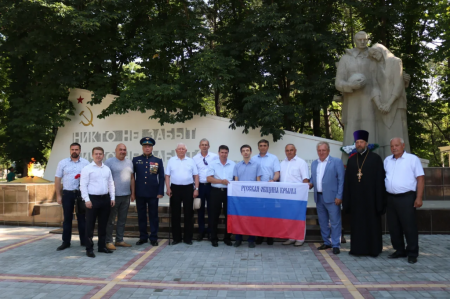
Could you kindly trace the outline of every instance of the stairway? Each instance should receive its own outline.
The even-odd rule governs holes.
[[[322,239],[320,233],[320,228],[318,224],[318,218],[316,208],[311,207],[307,209],[306,222],[307,225],[305,242],[321,243]],[[126,223],[124,236],[130,238],[139,238],[139,231],[137,214],[135,205],[133,202],[130,206]],[[169,238],[169,233],[170,225],[169,207],[160,205],[158,214],[159,218],[159,227],[158,238],[165,239]],[[223,234],[225,231],[224,216],[221,214],[218,227],[219,233],[219,239],[223,238]],[[198,225],[198,216],[196,212],[194,214],[194,239],[197,239]],[[74,216],[72,234],[78,234],[76,217]],[[50,233],[58,234],[62,234],[62,228],[50,231]],[[181,220],[181,225],[183,228],[184,217],[182,213]],[[283,241],[286,239],[275,239],[275,241]],[[205,218],[206,224],[208,215],[206,213]],[[345,243],[345,239],[342,237],[342,243]],[[113,236],[116,235],[114,231]],[[94,234],[96,234],[95,230]]]

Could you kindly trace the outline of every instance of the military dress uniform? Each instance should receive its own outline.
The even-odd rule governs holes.
[[[159,198],[156,197],[159,195],[164,195],[164,175],[163,160],[151,154],[147,156],[143,154],[132,159],[135,176],[135,185],[136,205],[138,216],[138,222],[140,235],[139,244],[146,243],[148,238],[153,245],[157,245],[158,236],[157,235],[159,226],[158,211]],[[154,139],[147,137],[140,140],[141,145],[149,144],[150,145],[154,145],[155,143]],[[147,229],[147,209],[150,223],[150,229],[151,233],[149,238]]]

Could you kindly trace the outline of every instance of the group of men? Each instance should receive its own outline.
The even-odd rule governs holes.
[[[351,254],[377,256],[382,251],[381,215],[388,211],[387,218],[393,246],[396,251],[389,258],[408,257],[409,263],[416,263],[418,254],[418,234],[414,208],[421,207],[424,181],[423,170],[417,157],[404,151],[404,142],[399,138],[392,138],[391,143],[392,154],[383,162],[379,156],[368,149],[368,132],[358,130],[354,135],[357,154],[349,159],[346,172],[341,159],[330,156],[330,145],[326,142],[319,142],[317,146],[318,159],[312,163],[310,176],[307,163],[296,155],[296,147],[292,143],[285,146],[286,158],[280,162],[276,156],[269,153],[269,141],[263,139],[258,142],[258,154],[252,157],[252,147],[246,144],[239,149],[244,160],[237,163],[228,159],[229,149],[226,145],[220,145],[217,155],[209,151],[210,145],[208,139],[201,139],[199,146],[200,151],[192,158],[186,156],[187,149],[185,144],[179,143],[176,148],[176,156],[170,158],[165,169],[161,159],[153,155],[154,138],[146,137],[141,140],[143,154],[130,160],[126,159],[127,150],[124,144],[116,145],[116,156],[108,159],[103,164],[104,150],[96,146],[92,151],[93,163],[80,157],[81,145],[73,142],[70,147],[70,157],[59,162],[56,173],[55,184],[58,203],[62,204],[64,213],[62,244],[57,250],[63,250],[70,247],[74,206],[82,202],[86,206],[85,215],[78,208],[76,213],[81,245],[86,247],[86,256],[95,257],[92,240],[96,220],[98,217],[98,252],[112,253],[116,246],[132,247],[122,240],[130,202],[136,200],[140,237],[135,245],[142,245],[150,240],[151,246],[158,246],[158,204],[164,193],[164,184],[170,200],[172,244],[185,243],[192,246],[194,226],[194,199],[199,198],[201,203],[198,213],[198,242],[208,237],[213,247],[218,247],[218,226],[221,213],[225,216],[224,223],[227,229],[227,188],[231,181],[254,181],[307,183],[313,188],[323,243],[318,250],[331,248],[334,254],[340,254],[341,232],[341,208],[351,215]],[[225,230],[223,241],[226,245],[238,247],[242,244],[243,236],[235,235],[234,245],[231,240],[231,234]],[[265,239],[260,236],[248,236],[248,247],[253,248]],[[283,245],[303,246],[304,240],[286,240]],[[117,224],[115,244],[112,236],[117,217]],[[184,215],[184,227],[182,233],[181,224],[182,206]],[[150,236],[147,230],[147,214],[150,221]],[[267,238],[267,245],[273,245],[273,238]],[[207,226],[204,219],[206,210],[209,216]],[[402,236],[406,235],[407,247]]]

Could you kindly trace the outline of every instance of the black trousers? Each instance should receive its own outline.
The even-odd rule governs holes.
[[[211,241],[218,241],[217,233],[218,229],[218,225],[221,212],[223,208],[223,213],[225,217],[225,233],[224,240],[231,240],[231,235],[227,231],[227,188],[219,188],[211,187],[211,197],[209,202],[210,204],[210,210],[212,218],[211,219]]]
[[[191,242],[193,235],[193,218],[194,214],[193,209],[193,194],[194,188],[193,184],[185,185],[179,185],[171,184],[172,195],[170,199],[171,219],[173,239],[174,242],[180,242],[184,239],[184,242]],[[182,238],[181,227],[181,203],[183,203],[184,217],[184,238]]]
[[[416,208],[413,206],[416,198],[416,192],[408,192],[401,194],[388,194],[387,199],[388,202],[387,207],[387,221],[392,244],[394,249],[411,257],[417,257],[419,252],[418,239],[418,229],[416,215]],[[407,245],[405,249],[404,235],[405,236]]]
[[[62,197],[62,204],[64,217],[63,226],[63,230],[62,239],[64,243],[69,244],[71,243],[73,214],[75,203],[76,205],[76,199],[80,191],[76,190],[63,190]],[[86,229],[85,224],[85,214],[81,214],[77,213],[76,215],[78,226],[79,237],[81,245],[85,245],[85,233]]]
[[[109,194],[103,195],[89,195],[92,205],[91,209],[86,208],[86,251],[93,251],[93,238],[96,221],[98,217],[98,249],[102,249],[106,248],[106,231],[107,223],[109,218],[111,207],[111,202]]]

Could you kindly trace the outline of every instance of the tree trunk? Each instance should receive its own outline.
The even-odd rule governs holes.
[[[313,112],[313,135],[319,137],[323,136],[322,135],[320,124],[320,110],[318,109],[314,109]]]
[[[325,138],[330,139],[332,139],[331,129],[329,119],[328,109],[325,106],[323,109],[324,116],[325,128]]]
[[[220,105],[220,93],[218,88],[214,90],[214,94],[215,106],[216,116],[220,116],[221,112]]]

